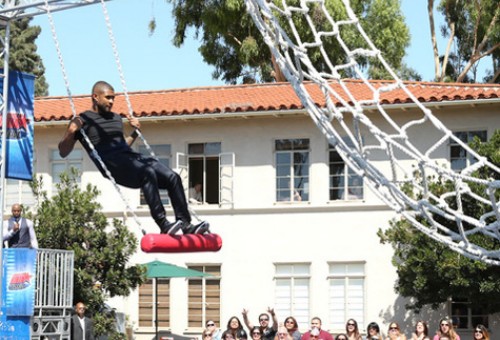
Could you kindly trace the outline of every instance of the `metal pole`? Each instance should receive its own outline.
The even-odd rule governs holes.
[[[158,281],[157,283],[158,278],[155,278],[155,326],[156,340],[158,340]]]
[[[6,141],[8,104],[9,72],[9,57],[10,35],[10,22],[7,22],[5,27],[4,50],[4,69],[3,92],[2,128],[1,148],[1,160],[0,183],[1,187],[0,202],[0,219],[1,225],[0,230],[0,234],[2,245],[0,253],[0,284],[3,284],[4,277],[3,276],[3,228],[4,218],[3,214],[4,210],[5,186],[6,164]],[[3,302],[2,289],[0,289],[0,307],[3,307]]]

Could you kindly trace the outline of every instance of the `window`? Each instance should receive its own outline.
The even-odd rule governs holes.
[[[300,328],[306,328],[309,324],[309,316],[310,264],[275,264],[275,307],[277,315],[293,315],[296,319]]]
[[[30,186],[30,182],[21,180],[13,179],[6,179],[5,205],[10,211],[10,208],[13,204],[18,203],[26,207],[33,207],[36,203],[36,198]]]
[[[364,287],[365,283],[364,272],[364,263],[331,263],[329,266],[329,319],[332,328],[336,330],[343,330],[345,326],[345,321],[350,318],[355,319],[358,323],[359,329],[364,329],[364,310],[365,306],[364,295]]]
[[[451,168],[456,171],[459,171],[476,162],[476,160],[471,156],[470,156],[464,148],[452,140],[450,142],[450,156]],[[487,132],[484,130],[479,130],[477,131],[468,131],[454,132],[454,134],[458,139],[467,144],[473,141],[474,137],[478,137],[482,142],[487,142]]]
[[[76,179],[80,184],[81,178],[83,159],[83,153],[82,149],[74,149],[66,158],[62,158],[59,154],[59,150],[51,150],[51,168],[52,184],[52,188],[53,192],[57,192],[57,188],[56,185],[60,183],[60,175],[64,172],[68,172],[71,167],[77,169],[79,174]]]
[[[204,202],[214,204],[219,204],[219,186],[220,182],[219,169],[219,165],[221,149],[221,142],[215,142],[213,143],[196,143],[188,145],[188,167],[189,171],[188,175],[189,187],[189,199],[192,200],[194,199],[201,203]],[[194,188],[196,187],[200,188],[199,195],[197,198]]]
[[[191,265],[188,268],[204,272],[211,275],[203,278],[190,278],[188,281],[189,290],[188,291],[188,327],[199,328],[204,328],[206,321],[213,320],[218,324],[220,324],[220,291],[221,269],[220,265]]]
[[[159,162],[169,167],[170,167],[171,151],[171,146],[168,144],[161,144],[157,145],[150,145],[151,149],[154,153]],[[168,191],[165,189],[159,189],[161,200],[164,205],[169,205],[169,200]],[[151,152],[147,149],[145,145],[139,145],[139,153],[149,156],[151,155]],[[146,205],[147,203],[144,196],[142,189],[141,188],[140,195],[140,205]]]
[[[330,183],[329,194],[330,200],[356,200],[363,199],[364,195],[363,186],[363,178],[355,174],[344,161],[332,145],[329,145],[329,169]]]
[[[469,303],[463,302],[457,302],[451,301],[451,314],[453,323],[455,328],[464,329],[471,329],[479,324],[481,324],[488,328],[489,327],[488,316],[486,313],[479,308],[471,308]]]
[[[276,201],[309,201],[309,139],[280,139],[275,141],[276,171]]]
[[[155,280],[149,279],[139,287],[139,327],[155,327],[155,317],[158,316],[158,327],[170,327],[170,280],[163,278],[156,278],[157,288],[155,286]],[[156,307],[158,311],[156,314]]]

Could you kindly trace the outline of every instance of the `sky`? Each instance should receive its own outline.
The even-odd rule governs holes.
[[[198,51],[199,44],[194,38],[194,30],[189,31],[189,37],[183,46],[179,48],[173,46],[172,39],[174,28],[174,21],[171,15],[171,5],[164,0],[113,0],[106,3],[114,35],[127,91],[140,91],[197,87],[203,86],[224,85],[223,81],[212,79],[213,68],[205,63]],[[124,91],[108,34],[101,4],[100,3],[52,13],[70,90],[72,95],[88,94],[93,84],[98,80],[105,80],[112,84],[118,92]],[[411,45],[407,50],[406,63],[420,73],[425,81],[433,79],[433,62],[428,21],[426,12],[427,0],[402,0],[402,9],[410,29],[411,37]],[[42,32],[36,42],[46,69],[45,75],[49,86],[49,95],[54,96],[66,96],[67,92],[48,18],[45,14],[35,17],[32,24],[42,26]],[[158,27],[153,35],[149,35],[148,24],[154,15]]]

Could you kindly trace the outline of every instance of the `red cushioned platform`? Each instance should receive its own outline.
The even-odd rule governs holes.
[[[141,248],[143,252],[150,253],[154,252],[161,253],[170,253],[193,252],[201,252],[212,251],[214,252],[220,250],[222,246],[222,240],[219,235],[215,234],[193,235],[195,234],[181,235],[153,234],[145,234],[141,240]]]

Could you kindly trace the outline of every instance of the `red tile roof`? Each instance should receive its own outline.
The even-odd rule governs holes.
[[[206,87],[151,91],[130,92],[129,96],[135,116],[142,117],[191,115],[221,113],[286,110],[301,109],[303,106],[289,83],[267,83],[260,84]],[[417,99],[422,102],[439,102],[465,100],[500,99],[500,85],[494,84],[431,83],[427,82],[405,82],[406,86]],[[35,121],[52,121],[67,120],[71,118],[73,114],[67,97],[42,97],[35,100]],[[370,100],[372,95],[367,85],[358,80],[345,80],[344,84],[357,100]],[[413,103],[410,98],[401,88],[387,92],[382,92],[380,97],[383,104]],[[90,95],[74,96],[73,99],[77,113],[87,110],[91,107]],[[128,112],[125,97],[118,92],[113,111],[124,114]],[[318,105],[324,105],[324,100],[320,90],[313,84],[309,83],[305,85]],[[374,88],[379,88],[391,83],[386,81],[369,81]],[[344,94],[339,84],[331,84],[332,88],[342,94]]]

